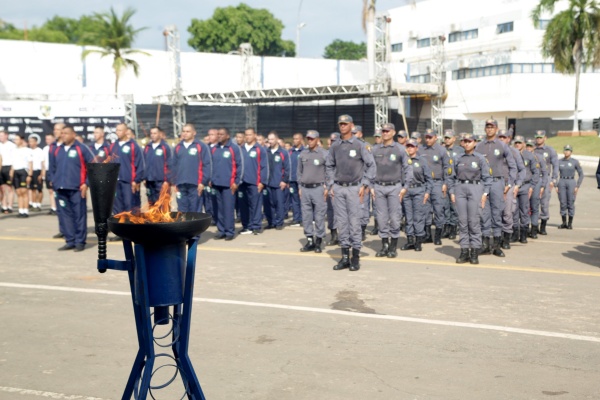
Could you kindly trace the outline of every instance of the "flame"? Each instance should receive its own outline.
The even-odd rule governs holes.
[[[178,220],[181,213],[178,213],[174,219],[171,215],[171,209],[170,205],[171,199],[171,191],[169,185],[164,185],[161,190],[158,200],[144,212],[136,212],[126,211],[113,216],[119,219],[118,223],[130,222],[135,224],[154,223],[174,222]]]

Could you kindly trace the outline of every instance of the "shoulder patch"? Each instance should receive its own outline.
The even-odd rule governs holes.
[[[371,152],[371,146],[367,145],[366,146],[367,151]]]
[[[412,159],[409,159],[408,162],[409,165],[412,165],[413,161],[412,163]]]

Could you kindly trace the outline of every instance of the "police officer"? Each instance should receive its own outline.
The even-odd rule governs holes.
[[[421,147],[422,143],[422,137],[421,133],[417,131],[412,131],[410,137],[411,139],[415,139],[417,142],[419,147]]]
[[[448,238],[452,240],[456,239],[457,229],[458,217],[454,203],[451,203],[450,196],[446,196],[446,199],[444,209],[446,221],[445,229],[442,236],[444,238]],[[452,166],[456,164],[456,160],[460,155],[464,154],[464,148],[456,144],[456,137],[454,132],[451,128],[444,131],[444,146],[448,154],[450,161],[449,161]]]
[[[482,208],[486,208],[486,201],[491,187],[492,181],[490,174],[490,168],[485,158],[475,151],[475,138],[473,134],[467,133],[462,136],[462,144],[466,152],[456,158],[455,173],[450,179],[450,194],[452,202],[455,203],[459,219],[459,244],[462,251],[455,262],[462,264],[468,261],[472,264],[478,264],[478,253],[482,244],[481,221]]]
[[[105,140],[105,136],[104,127],[100,125],[94,127],[93,135],[94,139],[94,143],[89,147],[94,155],[97,162],[104,162],[107,158],[109,154],[109,146]]]
[[[418,142],[414,139],[409,139],[406,143],[405,147],[409,158],[407,162],[412,170],[413,178],[411,183],[405,186],[408,190],[402,199],[406,220],[405,232],[407,236],[407,243],[400,249],[404,251],[409,250],[422,251],[421,245],[425,239],[425,227],[426,205],[430,197],[433,186],[433,180],[427,160],[418,154]]]
[[[361,208],[361,216],[360,220],[362,241],[366,240],[366,228],[370,220],[371,214],[371,196],[369,195],[364,197],[363,201],[360,206]],[[366,144],[367,148],[370,149],[370,145],[364,140],[364,135],[362,126],[358,125],[354,125],[352,130],[352,134],[361,141]]]
[[[394,141],[395,127],[393,123],[386,123],[381,126],[382,143],[374,145],[372,152],[376,167],[376,175],[372,192],[374,199],[376,214],[376,221],[379,227],[379,235],[382,241],[382,249],[376,253],[376,257],[384,257],[393,258],[397,256],[397,244],[400,231],[400,222],[402,214],[401,201],[406,194],[412,182],[412,168],[409,167],[406,149]]]
[[[374,137],[375,145],[380,145],[383,141],[381,128],[376,128],[375,132],[373,136]],[[377,218],[374,218],[374,225],[373,229],[368,233],[371,235],[378,235],[379,233],[379,227]],[[374,201],[372,202],[373,214],[376,215],[376,205]],[[369,203],[370,201],[372,196],[369,196]],[[361,221],[361,229],[362,227],[362,223],[365,221]],[[366,221],[368,224],[368,219]],[[363,241],[364,239],[364,234],[363,236]],[[368,213],[367,214],[369,217]]]
[[[510,243],[513,232],[513,216],[517,206],[517,197],[526,176],[525,166],[522,158],[518,150],[514,147],[510,146],[511,137],[506,130],[500,130],[498,133],[498,138],[506,144],[512,153],[517,169],[517,176],[515,182],[510,182],[514,187],[506,194],[505,205],[502,218],[503,218],[503,235],[501,247],[504,249],[510,249]]]
[[[170,180],[172,184],[176,186],[176,195],[179,212],[201,212],[201,204],[200,199],[203,192],[210,180],[212,171],[210,150],[206,144],[197,140],[195,126],[189,123],[183,126],[181,136],[182,140],[178,143],[173,152],[171,166],[169,169],[171,176]]]
[[[575,212],[575,202],[578,191],[584,178],[584,175],[581,167],[579,161],[571,157],[573,149],[569,144],[564,147],[564,157],[559,162],[559,173],[560,179],[557,186],[557,192],[559,196],[560,206],[560,211],[562,222],[558,229],[572,229],[572,224]],[[575,171],[578,176],[577,182],[575,182]],[[568,224],[567,222],[568,215]]]
[[[338,235],[335,223],[335,214],[333,208],[333,201],[331,196],[327,196],[327,225],[331,236],[330,240],[327,244],[327,246],[334,246],[339,245]],[[328,141],[328,148],[329,150],[334,142],[340,139],[340,135],[339,132],[334,132],[329,135]]]
[[[72,126],[64,126],[62,136],[63,143],[55,149],[54,160],[51,164],[54,190],[58,201],[58,214],[59,222],[66,244],[58,249],[59,251],[72,250],[79,252],[85,249],[87,230],[86,196],[87,190],[87,173],[86,164],[92,161],[94,156],[88,147],[78,142],[75,138],[76,134]]]
[[[214,239],[224,239],[228,242],[234,238],[234,215],[236,192],[241,183],[244,171],[244,167],[243,160],[240,148],[231,140],[228,128],[219,128],[218,135],[219,144],[211,150],[212,156],[212,175],[210,184],[216,200],[214,204],[213,211],[217,219],[217,234]]]
[[[297,173],[298,165],[298,157],[305,148],[303,135],[300,133],[295,133],[293,136],[293,140],[292,147],[289,151],[289,155],[291,164],[291,172],[289,188],[289,194],[292,212],[292,221],[291,226],[301,226],[302,222],[302,216],[301,201],[299,195],[299,189]]]
[[[534,150],[539,158],[543,157],[547,165],[549,179],[541,199],[541,208],[540,217],[541,221],[539,231],[540,235],[547,235],[546,226],[549,216],[549,204],[552,190],[555,188],[558,178],[558,171],[559,167],[558,162],[558,157],[556,151],[551,147],[545,144],[546,140],[546,132],[543,130],[537,130],[535,136],[536,146]]]
[[[216,198],[209,184],[204,190],[200,199],[201,205],[201,209],[203,208],[205,213],[208,213],[212,215],[212,225],[217,225],[217,214],[213,210],[214,207],[216,207]],[[208,143],[207,144],[211,153],[215,149],[219,142],[218,135],[218,129],[214,128],[209,128],[207,134],[205,138]]]
[[[360,250],[362,246],[362,238],[360,220],[360,205],[363,201],[365,195],[369,195],[370,185],[375,176],[375,164],[372,155],[368,149],[366,144],[352,135],[353,121],[352,117],[348,115],[342,115],[337,119],[341,135],[340,140],[334,142],[330,148],[326,164],[326,168],[329,192],[332,197],[337,227],[339,231],[339,239],[342,249],[342,257],[333,270],[348,268],[352,271],[360,270]],[[352,248],[352,257],[350,261],[350,248]]]
[[[319,141],[319,132],[313,130],[309,130],[306,135],[308,146],[298,155],[297,177],[302,208],[302,221],[305,235],[307,239],[305,246],[301,248],[301,252],[315,251],[317,253],[321,253],[321,249],[322,241],[325,236],[325,218],[327,210],[326,198],[329,196],[326,187],[326,176],[325,165],[327,157],[327,151],[318,145]]]
[[[534,156],[535,161],[539,164],[540,178],[537,184],[534,188],[530,201],[531,218],[530,216],[531,225],[529,233],[529,238],[536,239],[538,238],[537,234],[539,225],[540,207],[541,200],[548,184],[548,169],[544,157],[535,153],[535,142],[531,139],[526,140],[526,150]]]
[[[519,153],[525,167],[525,177],[519,189],[517,197],[517,206],[514,212],[513,219],[513,236],[514,240],[524,244],[527,243],[528,228],[530,223],[530,200],[534,193],[534,188],[537,187],[541,179],[540,165],[533,154],[526,150],[523,136],[516,135],[514,141],[514,147]]]
[[[486,139],[476,145],[475,151],[483,155],[486,159],[489,165],[492,178],[492,183],[487,200],[489,206],[484,207],[482,214],[482,222],[483,246],[480,254],[493,254],[499,257],[505,257],[500,247],[501,244],[503,224],[502,223],[502,216],[505,204],[504,197],[513,187],[513,183],[516,179],[516,164],[512,152],[506,144],[497,138],[498,125],[496,120],[488,119],[485,124]],[[490,235],[493,234],[493,246],[490,245]]]
[[[252,128],[247,128],[244,133],[245,139],[245,143],[242,147],[242,151],[244,170],[242,182],[238,191],[238,197],[240,201],[240,205],[242,228],[239,234],[252,234],[257,235],[261,233],[262,229],[262,211],[263,197],[262,193],[269,179],[269,163],[266,149],[258,144],[256,131]]]
[[[430,243],[432,238],[431,219],[431,210],[433,210],[435,228],[435,237],[432,242],[436,245],[441,245],[442,232],[445,224],[444,204],[447,193],[447,181],[453,172],[449,157],[444,147],[437,143],[437,136],[434,131],[428,130],[425,135],[425,144],[419,150],[419,154],[428,162],[434,182],[429,202],[427,206],[428,208],[426,219],[426,238],[425,243]]]
[[[285,190],[289,184],[291,169],[291,164],[289,154],[286,150],[279,145],[279,136],[274,130],[268,134],[269,148],[267,152],[269,163],[269,172],[270,170],[265,207],[265,214],[267,219],[268,225],[266,229],[275,229],[279,230],[283,229],[285,206]]]
[[[161,130],[157,125],[151,129],[151,142],[146,145],[144,149],[144,157],[146,169],[145,184],[148,201],[149,205],[153,205],[158,200],[160,192],[163,186],[168,184],[168,169],[171,158],[171,148],[162,138]]]
[[[116,196],[114,201],[113,210],[114,214],[126,211],[131,211],[137,203],[136,199],[139,195],[141,183],[145,176],[143,155],[142,151],[135,140],[129,138],[127,133],[128,129],[126,124],[122,123],[117,125],[116,130],[118,141],[112,144],[109,151],[111,156],[113,157],[111,162],[120,164]]]
[[[399,145],[405,146],[406,142],[407,142],[408,138],[407,132],[405,130],[401,130],[397,132],[397,141]]]

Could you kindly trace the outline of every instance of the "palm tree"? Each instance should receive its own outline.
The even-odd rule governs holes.
[[[567,9],[555,15],[548,24],[543,37],[541,48],[543,57],[553,57],[556,71],[566,74],[575,74],[576,82],[573,131],[578,131],[578,104],[580,76],[582,65],[596,67],[600,66],[600,9],[596,0],[569,0]],[[539,24],[542,13],[547,12],[553,14],[555,5],[562,0],[540,0],[539,4],[535,7],[531,14],[531,18],[536,26]]]
[[[102,57],[109,56],[113,58],[113,68],[115,75],[115,96],[118,96],[118,90],[119,80],[122,73],[126,68],[131,67],[137,77],[139,73],[139,65],[135,60],[126,57],[135,54],[149,55],[148,53],[138,50],[131,49],[131,46],[138,33],[147,28],[134,29],[129,22],[131,18],[135,13],[135,9],[127,8],[120,17],[116,13],[112,7],[109,12],[101,13],[95,13],[92,18],[99,23],[98,30],[88,34],[93,37],[93,42],[99,44],[100,49],[86,49],[82,55],[82,59],[93,53],[98,53]]]

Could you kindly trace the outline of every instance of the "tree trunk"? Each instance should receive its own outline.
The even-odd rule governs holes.
[[[115,73],[115,98],[118,98],[118,90],[119,78],[119,74],[116,70]]]
[[[575,98],[574,114],[573,129],[574,133],[579,131],[578,114],[578,101],[579,91],[580,77],[582,62],[582,57],[581,44],[577,42],[575,52],[574,57],[575,55],[575,79],[576,79]]]

